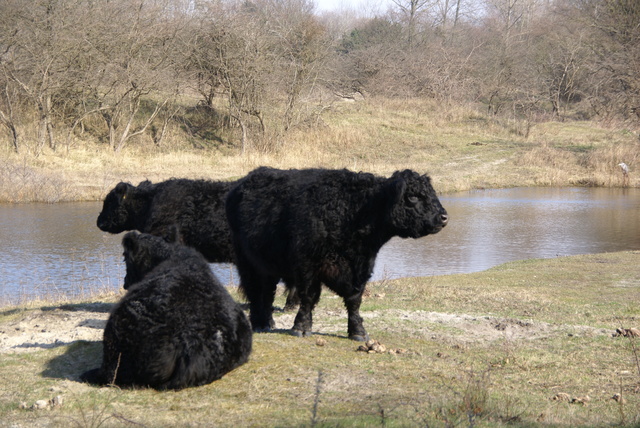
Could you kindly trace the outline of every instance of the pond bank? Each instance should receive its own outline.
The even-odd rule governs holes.
[[[283,137],[276,148],[265,152],[251,149],[242,154],[239,148],[227,145],[193,148],[184,136],[176,134],[173,141],[162,147],[145,145],[143,141],[115,153],[94,141],[79,142],[67,152],[53,152],[46,149],[37,158],[28,153],[15,154],[6,147],[0,147],[0,202],[36,202],[99,201],[121,180],[136,184],[143,180],[161,181],[173,177],[216,179],[235,179],[262,165],[280,168],[304,168],[308,167],[345,168],[388,176],[396,170],[408,168],[431,175],[436,189],[440,194],[475,189],[544,186],[625,187],[640,187],[640,141],[634,134],[623,129],[606,128],[594,122],[543,122],[534,124],[525,138],[508,123],[461,106],[435,109],[429,102],[407,102],[406,111],[397,112],[395,103],[386,104],[371,100],[351,105],[341,105],[323,113],[324,127],[295,130]],[[619,165],[624,161],[631,169],[626,181]]]
[[[0,345],[2,360],[0,375],[11,388],[0,390],[0,426],[66,426],[70,420],[115,425],[173,426],[177,425],[256,426],[462,426],[495,427],[551,425],[556,426],[636,426],[640,421],[640,368],[636,366],[639,344],[632,338],[615,336],[616,328],[638,328],[639,315],[636,303],[640,300],[639,251],[510,262],[480,273],[382,281],[369,284],[361,311],[370,335],[386,347],[385,352],[357,352],[359,344],[346,339],[346,316],[341,300],[325,292],[314,315],[314,335],[305,339],[278,333],[254,334],[254,349],[249,362],[210,385],[176,392],[98,388],[78,382],[78,375],[101,359],[101,328],[114,297],[0,310],[0,330],[6,332],[6,346]],[[29,409],[37,400],[49,400],[61,395],[64,405],[45,410]],[[293,314],[275,313],[277,327],[290,328]],[[276,306],[284,304],[284,297],[278,294]]]

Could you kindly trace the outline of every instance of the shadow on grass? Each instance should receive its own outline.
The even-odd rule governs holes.
[[[82,311],[100,313],[109,313],[115,303],[97,302],[92,303],[80,303],[66,304],[42,306],[37,308],[43,312],[62,311],[69,311],[73,312]],[[18,307],[0,311],[0,316],[8,316],[33,310],[28,308]]]
[[[56,310],[71,311],[81,311],[101,313],[109,313],[114,304],[115,303],[95,302],[92,303],[82,303],[64,304],[57,306],[46,306],[39,308],[43,311],[52,311]]]
[[[52,359],[46,364],[46,368],[41,373],[43,377],[58,379],[63,379],[80,382],[79,378],[81,374],[88,370],[100,366],[102,359],[102,341],[87,341],[82,340],[70,343],[67,350],[67,352]]]
[[[275,334],[296,337],[303,338],[297,334],[294,334],[292,329],[275,329],[275,328],[268,331],[264,331],[254,332],[254,334]],[[345,339],[350,339],[345,335],[338,334],[334,333],[329,333],[313,332],[308,336],[304,337],[317,337],[315,336],[324,337],[329,337]]]

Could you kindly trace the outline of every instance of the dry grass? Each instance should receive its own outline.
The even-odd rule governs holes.
[[[157,181],[173,177],[227,179],[240,177],[261,164],[284,168],[323,167],[363,170],[386,175],[398,169],[409,168],[429,173],[440,192],[447,192],[477,188],[549,185],[559,186],[576,185],[621,186],[622,176],[617,164],[625,161],[631,168],[631,187],[640,185],[636,172],[639,162],[640,144],[637,137],[627,131],[603,128],[594,123],[578,122],[534,124],[526,138],[521,130],[525,123],[501,120],[482,114],[468,106],[448,106],[417,99],[399,100],[374,99],[361,102],[337,104],[323,112],[314,126],[299,128],[282,137],[272,137],[269,150],[250,150],[243,154],[229,144],[188,146],[191,138],[173,129],[170,141],[158,149],[143,139],[114,154],[103,145],[87,141],[75,144],[68,153],[63,148],[58,152],[45,151],[38,157],[13,154],[4,146],[0,166],[0,201],[26,201],[99,200],[120,180],[136,183],[145,179]]]
[[[0,376],[5,386],[0,393],[0,426],[363,426],[586,426],[637,426],[640,422],[640,368],[638,364],[639,338],[613,337],[616,327],[639,327],[640,273],[638,267],[639,251],[508,263],[481,273],[385,281],[370,284],[362,309],[369,334],[392,350],[405,349],[403,353],[368,353],[356,351],[358,344],[346,339],[346,317],[340,299],[325,291],[314,317],[315,336],[303,339],[277,333],[254,335],[254,350],[248,363],[211,385],[175,392],[97,388],[76,382],[79,374],[100,361],[100,343],[76,341],[28,353],[4,354],[0,360]],[[38,309],[15,308],[0,312],[0,331],[36,315]],[[49,410],[20,409],[20,404],[58,396],[63,396],[65,405]],[[79,303],[70,305],[49,305],[45,313],[80,310],[88,306]],[[277,313],[277,324],[285,328],[291,325],[293,314]],[[285,299],[279,295],[275,304],[282,305]],[[612,398],[620,393],[623,401]]]

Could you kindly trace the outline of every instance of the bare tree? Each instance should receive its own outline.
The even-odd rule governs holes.
[[[171,1],[137,0],[133,9],[130,1],[105,1],[102,5],[103,18],[110,16],[104,23],[106,36],[99,41],[98,50],[102,60],[95,80],[91,86],[92,99],[90,103],[94,111],[99,112],[107,127],[110,147],[118,153],[133,137],[143,134],[161,111],[178,92],[177,82],[173,79],[177,28],[167,22],[165,18],[171,10]],[[147,111],[144,115],[140,114],[144,107]]]
[[[280,83],[281,90],[286,96],[286,101],[284,106],[283,123],[284,131],[288,130],[294,123],[294,119],[303,91],[312,92],[319,76],[324,70],[328,58],[333,48],[327,30],[313,13],[312,4],[307,0],[289,0],[280,2],[273,2],[272,20],[273,24],[270,31],[275,37],[276,54],[278,59],[275,75],[275,81]]]
[[[406,23],[408,34],[407,36],[408,40],[408,44],[410,48],[414,46],[417,32],[417,28],[419,20],[421,14],[425,13],[432,4],[434,0],[392,0],[392,1],[399,11]]]
[[[551,104],[552,114],[557,118],[562,118],[568,107],[580,100],[587,89],[585,83],[588,65],[590,58],[588,50],[588,29],[579,23],[565,21],[563,16],[554,10],[548,10],[547,13],[537,18],[532,26],[531,35],[532,39],[529,50],[533,58],[529,68],[536,71],[531,74],[531,91],[538,91],[541,98],[546,99]]]
[[[39,154],[47,143],[53,150],[57,147],[54,133],[55,97],[63,89],[61,76],[70,68],[67,59],[74,57],[74,46],[65,40],[66,30],[71,24],[72,1],[38,0],[30,3],[28,8],[22,2],[9,0],[3,6],[4,18],[3,27],[7,51],[3,59],[4,75],[19,87],[24,95],[37,111],[38,137],[34,153]]]
[[[256,0],[252,2],[241,1],[211,2],[201,3],[200,24],[192,39],[186,68],[197,84],[196,88],[203,98],[203,103],[213,109],[215,97],[225,98],[226,114],[231,119],[230,123],[240,129],[240,144],[244,152],[250,145],[267,148],[274,136],[291,128],[299,119],[299,105],[305,91],[312,92],[318,77],[332,48],[326,29],[313,13],[313,4],[308,0]]]
[[[11,145],[15,153],[19,153],[20,149],[20,144],[16,121],[17,121],[16,103],[20,103],[21,99],[15,86],[3,68],[3,72],[0,76],[0,122],[10,133]]]
[[[632,122],[636,127],[640,127],[640,63],[640,3],[634,0],[576,0],[575,6],[585,24],[594,30],[588,42],[592,50],[593,60],[591,64],[590,83],[592,90],[589,96],[596,113],[603,117],[616,116]]]

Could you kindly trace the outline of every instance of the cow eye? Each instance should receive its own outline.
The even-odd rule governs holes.
[[[418,203],[419,200],[418,197],[414,196],[409,196],[408,198],[407,196],[407,201],[412,204],[414,205]]]

